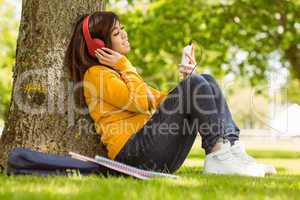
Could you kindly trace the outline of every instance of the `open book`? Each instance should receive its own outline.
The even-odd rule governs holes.
[[[88,161],[96,163],[107,168],[123,174],[125,174],[139,179],[146,180],[156,177],[163,177],[176,179],[178,176],[170,174],[145,170],[130,166],[130,165],[125,164],[100,156],[95,155],[95,158],[92,158],[78,154],[73,152],[69,152],[69,153],[72,157],[73,158],[78,159],[84,161]]]

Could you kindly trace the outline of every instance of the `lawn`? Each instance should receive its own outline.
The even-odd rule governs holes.
[[[169,199],[234,199],[300,199],[300,152],[281,151],[263,150],[265,151],[253,150],[248,150],[248,152],[260,161],[274,164],[279,172],[277,175],[258,178],[235,176],[225,176],[207,175],[201,174],[203,161],[203,152],[198,148],[193,148],[187,160],[177,173],[181,178],[177,180],[165,179],[155,179],[147,181],[142,181],[131,178],[117,177],[110,177],[108,178],[96,176],[84,177],[77,176],[71,177],[53,177],[49,178],[41,177],[21,177],[8,177],[0,174],[0,199],[68,199]]]

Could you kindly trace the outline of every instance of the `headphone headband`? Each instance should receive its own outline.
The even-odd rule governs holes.
[[[90,36],[89,26],[89,22],[90,16],[88,15],[84,20],[82,25],[83,35],[87,45],[89,54],[94,57],[96,57],[94,51],[95,53],[95,50],[100,48],[105,47],[105,43],[102,40],[98,39],[92,39],[91,34]]]

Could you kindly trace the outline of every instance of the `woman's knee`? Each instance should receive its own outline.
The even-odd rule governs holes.
[[[209,90],[210,90],[210,84],[202,75],[196,74],[192,74],[187,78],[183,80],[177,88],[181,89],[178,91],[176,90],[178,93],[182,91],[185,92],[191,91],[189,92],[191,93],[187,94],[188,96],[192,94],[196,93],[200,90],[203,92]],[[184,94],[183,96],[185,96]]]
[[[200,86],[205,85],[209,85],[209,83],[203,75],[195,74],[193,74],[186,80],[190,81],[191,85],[198,85],[196,86],[202,85]]]
[[[212,75],[208,74],[201,74],[201,76],[205,78],[208,82],[215,82],[215,79]]]

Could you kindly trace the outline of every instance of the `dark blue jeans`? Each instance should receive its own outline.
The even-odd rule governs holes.
[[[202,140],[202,148],[205,150],[206,154],[210,153],[212,148],[220,138],[229,140],[232,143],[239,138],[239,129],[234,122],[225,99],[219,86],[212,76],[205,74],[199,75],[190,75],[187,79],[183,80],[171,91],[152,116],[140,130],[130,138],[117,156],[115,160],[143,169],[173,173],[180,167],[186,158],[193,144],[198,133],[200,133]]]

